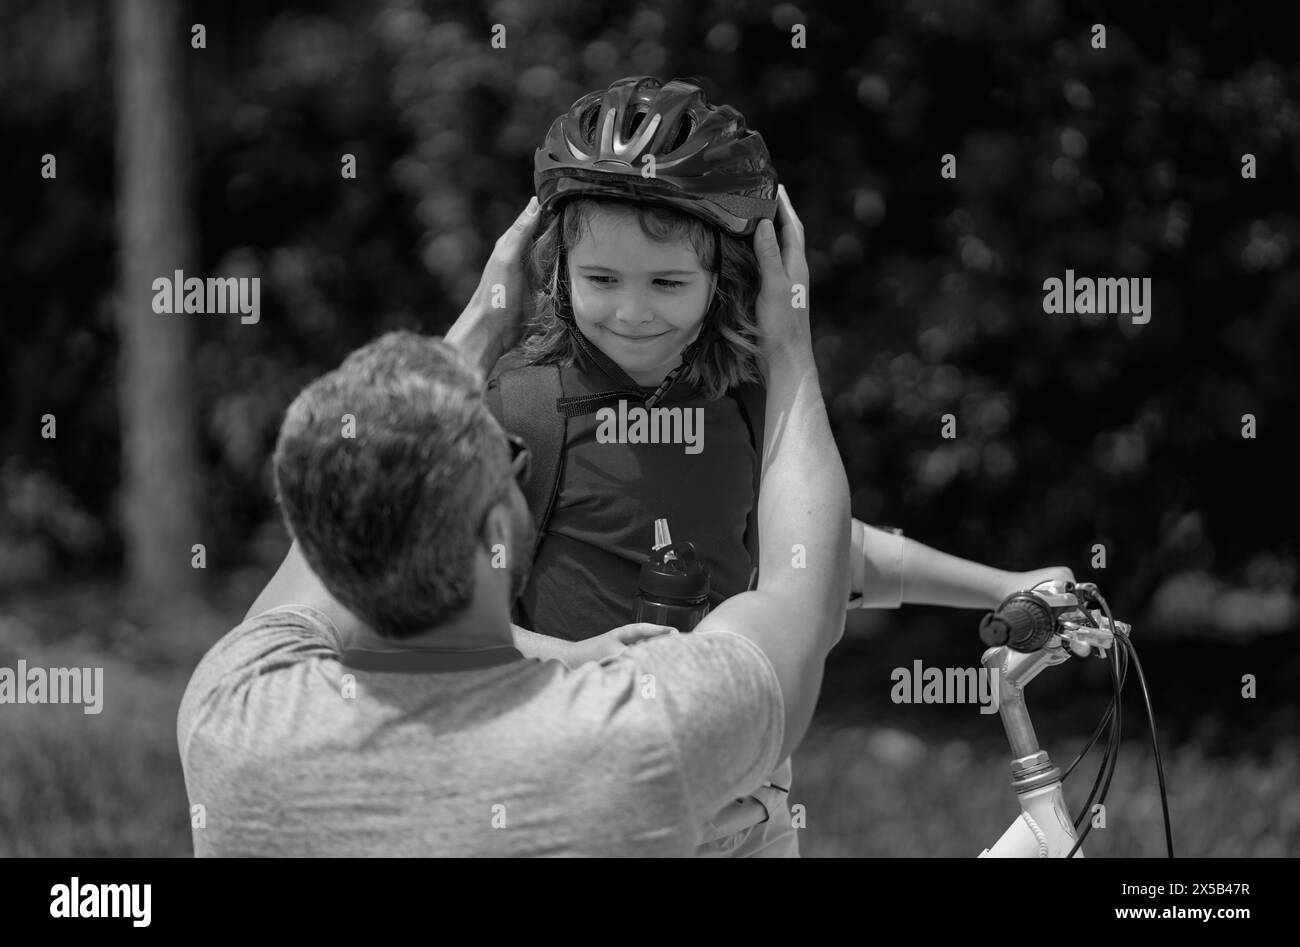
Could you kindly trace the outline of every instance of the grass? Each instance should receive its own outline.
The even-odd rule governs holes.
[[[226,619],[212,608],[189,603],[140,625],[125,617],[110,589],[80,585],[64,594],[27,597],[0,608],[0,665],[14,667],[21,656],[30,666],[103,667],[102,713],[87,715],[76,705],[0,705],[0,857],[191,856],[188,806],[176,742],[176,713],[189,676],[205,649],[224,632]]]
[[[85,715],[75,706],[5,706],[0,715],[0,856],[186,856],[192,854],[186,796],[176,748],[175,715],[187,676],[182,674],[148,675],[93,656],[65,653],[57,663],[64,666],[105,665],[105,709],[97,716]]]
[[[13,667],[20,656],[31,665],[104,667],[104,712],[86,716],[78,706],[0,706],[0,856],[187,856],[192,853],[188,809],[175,738],[176,709],[192,669],[205,649],[225,631],[238,606],[190,606],[137,625],[125,618],[111,591],[89,586],[45,597],[28,597],[0,608],[0,665]],[[821,714],[795,758],[792,802],[805,805],[806,822],[800,848],[806,857],[974,856],[994,841],[1019,812],[1008,785],[1007,752],[996,721],[982,721],[988,739],[947,739],[913,732],[896,723],[844,722],[842,714]],[[1191,742],[1166,750],[1165,765],[1176,852],[1180,856],[1283,856],[1300,854],[1300,751],[1288,740],[1265,756],[1211,757]],[[1107,827],[1094,830],[1087,843],[1088,856],[1161,857],[1164,853],[1160,806],[1149,746],[1127,740],[1107,802]],[[1078,770],[1065,789],[1071,807],[1080,806],[1095,771],[1095,762]],[[1083,743],[1081,736],[1048,743],[1058,765],[1068,763]],[[232,603],[253,600],[246,586],[237,584],[227,596]]]
[[[992,845],[1020,811],[1009,785],[1008,752],[1004,744],[980,748],[965,740],[931,744],[904,730],[862,727],[820,727],[811,732],[793,760],[792,804],[804,803],[807,824],[800,851],[807,857],[868,856],[974,856]],[[1294,743],[1284,743],[1267,759],[1209,759],[1193,744],[1162,750],[1175,850],[1177,857],[1282,857],[1300,854],[1300,753]],[[1104,828],[1093,828],[1084,845],[1088,857],[1164,857],[1166,849],[1158,784],[1149,744],[1125,741],[1107,797]],[[1067,805],[1077,813],[1091,786],[1101,758],[1097,750],[1066,782]],[[1081,738],[1048,747],[1058,765],[1068,765],[1084,744]]]

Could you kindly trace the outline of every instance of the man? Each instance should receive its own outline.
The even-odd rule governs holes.
[[[801,224],[783,195],[780,247],[769,223],[754,236],[764,281],[757,307],[768,396],[759,523],[764,540],[758,590],[727,600],[690,634],[657,636],[598,662],[543,660],[565,643],[522,634],[510,625],[510,605],[527,571],[532,522],[515,479],[526,467],[484,405],[480,373],[500,353],[513,329],[477,297],[445,342],[402,334],[387,336],[351,355],[340,368],[310,385],[288,410],[275,455],[276,489],[296,548],[242,625],[218,642],[196,669],[179,710],[178,736],[190,805],[204,805],[204,827],[194,829],[196,855],[691,855],[700,840],[700,826],[732,800],[750,795],[802,739],[816,702],[825,656],[843,629],[850,516],[847,483],[829,428],[813,361],[807,310],[791,306],[793,284],[808,282]],[[497,247],[513,260],[530,222],[522,218]],[[807,551],[798,569],[788,551],[798,543]],[[503,281],[519,285],[513,263]]]

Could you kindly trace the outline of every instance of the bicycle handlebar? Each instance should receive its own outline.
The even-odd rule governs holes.
[[[1127,634],[1132,629],[1124,623],[1097,620],[1084,609],[1088,605],[1100,605],[1105,610],[1105,603],[1094,583],[1075,583],[1064,580],[1048,580],[1031,589],[1010,594],[995,610],[984,617],[980,625],[980,637],[988,647],[1005,646],[1014,651],[1029,653],[1039,650],[1048,644],[1053,634],[1059,634],[1069,642],[1086,644],[1104,649],[1111,645],[1115,629]]]
[[[1109,725],[1110,740],[1090,796],[1074,826],[1078,830],[1100,789],[1100,801],[1104,801],[1120,746],[1120,698],[1129,659],[1134,664],[1142,687],[1160,790],[1168,855],[1173,858],[1172,832],[1156,726],[1145,679],[1130,638],[1131,626],[1113,619],[1108,605],[1095,584],[1051,580],[1009,596],[980,622],[980,637],[989,648],[982,663],[1006,672],[999,686],[1004,693],[999,709],[1016,759],[1011,763],[1018,776],[1011,782],[1017,793],[1027,794],[1050,782],[1066,779]],[[1114,692],[1109,710],[1086,747],[1062,776],[1039,747],[1025,706],[1023,688],[1041,669],[1066,661],[1071,653],[1086,657],[1094,648],[1110,662]],[[1092,826],[1087,824],[1066,857],[1073,856]]]

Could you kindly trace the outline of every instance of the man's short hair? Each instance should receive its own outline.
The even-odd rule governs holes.
[[[351,353],[339,368],[312,382],[290,405],[281,429],[273,461],[277,494],[290,533],[298,541],[307,562],[332,594],[380,634],[394,638],[406,638],[454,619],[467,608],[474,594],[474,549],[486,511],[499,496],[503,470],[508,470],[508,446],[484,405],[482,380],[446,342],[406,331],[390,333]]]

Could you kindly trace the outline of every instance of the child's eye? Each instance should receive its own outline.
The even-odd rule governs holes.
[[[604,276],[594,275],[590,275],[585,278],[596,285],[606,286],[612,284],[615,278]],[[674,290],[684,285],[685,281],[679,281],[660,278],[655,281],[657,284],[661,284],[663,288]]]

